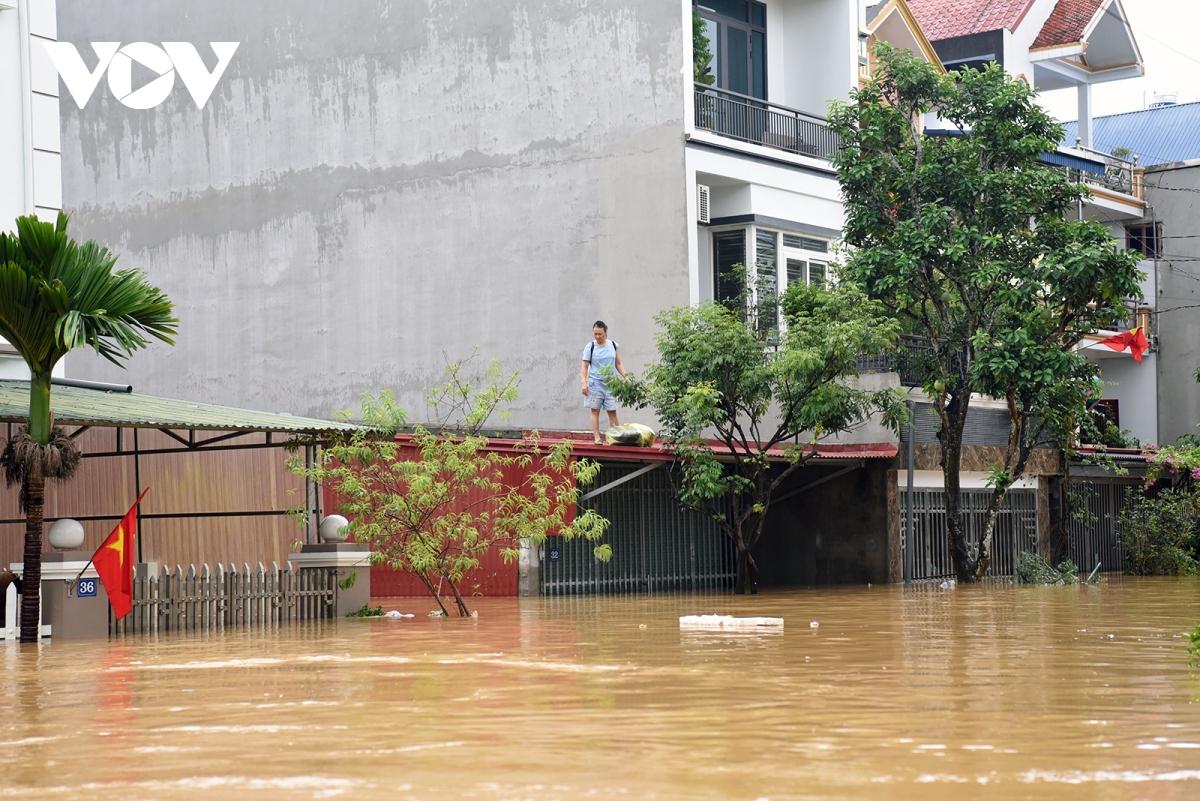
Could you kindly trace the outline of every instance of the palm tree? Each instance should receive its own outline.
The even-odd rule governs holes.
[[[173,305],[161,290],[148,284],[140,270],[114,270],[116,256],[92,240],[80,245],[66,235],[68,217],[60,212],[54,225],[32,216],[16,218],[17,234],[0,233],[0,332],[26,361],[31,374],[29,423],[11,438],[0,457],[10,486],[20,482],[26,515],[21,630],[21,642],[36,642],[38,637],[44,485],[47,478],[67,479],[78,463],[79,453],[71,437],[53,426],[50,402],[52,369],[73,347],[88,346],[115,364],[148,345],[150,336],[172,345],[178,321],[172,314]]]

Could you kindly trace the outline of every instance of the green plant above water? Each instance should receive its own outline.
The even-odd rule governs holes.
[[[1189,644],[1187,648],[1189,655],[1189,666],[1200,668],[1200,625],[1197,625],[1193,631],[1186,634],[1186,636],[1189,640]]]
[[[1101,580],[1099,576],[1100,563],[1098,559],[1096,566],[1090,574],[1081,577],[1079,567],[1069,559],[1063,561],[1056,568],[1040,555],[1029,552],[1021,552],[1018,557],[1017,570],[1018,582],[1022,584],[1048,585],[1095,584]]]
[[[1132,575],[1191,575],[1197,572],[1198,565],[1194,551],[1196,531],[1200,524],[1200,489],[1194,488],[1188,489],[1167,489],[1159,493],[1157,497],[1146,497],[1134,490],[1128,491],[1126,506],[1119,516],[1118,539],[1125,556],[1125,570]]]
[[[347,613],[347,617],[356,617],[360,618],[377,617],[382,617],[384,613],[382,606],[371,607],[367,602],[360,609]]]

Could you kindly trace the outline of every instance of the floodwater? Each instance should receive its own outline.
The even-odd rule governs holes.
[[[1200,670],[1188,668],[1184,633],[1200,622],[1200,580],[1116,580],[1098,587],[847,588],[732,596],[478,600],[479,619],[431,619],[425,599],[383,599],[385,607],[418,614],[404,620],[353,620],[281,630],[21,646],[0,642],[0,797],[123,799],[191,798],[516,799],[1165,799],[1200,799]],[[784,617],[783,634],[681,633],[678,615],[711,612]]]

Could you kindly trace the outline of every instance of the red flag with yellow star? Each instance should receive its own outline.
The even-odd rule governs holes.
[[[135,544],[137,529],[137,507],[149,488],[147,487],[122,519],[93,555],[92,562],[106,590],[116,618],[120,620],[132,610],[133,574],[135,556]]]

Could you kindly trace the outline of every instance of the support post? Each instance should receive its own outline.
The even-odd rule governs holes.
[[[1080,145],[1087,148],[1093,148],[1092,127],[1092,88],[1090,83],[1082,83],[1077,86],[1078,116],[1077,135]]]
[[[907,473],[906,516],[905,529],[901,538],[901,550],[903,559],[904,581],[909,583],[912,579],[913,571],[911,563],[912,556],[908,544],[913,532],[914,518],[913,503],[915,460],[915,402],[909,401],[910,419],[907,447]]]

